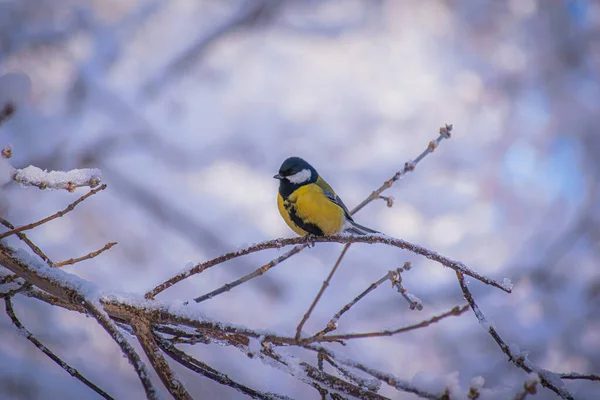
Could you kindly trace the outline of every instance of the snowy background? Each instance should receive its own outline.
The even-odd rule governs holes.
[[[81,256],[116,240],[119,244],[98,258],[63,268],[97,284],[107,292],[143,293],[187,266],[258,241],[293,235],[278,214],[275,203],[277,182],[271,178],[286,157],[298,154],[313,163],[351,209],[423,149],[445,123],[454,123],[453,136],[387,193],[397,199],[393,209],[381,201],[371,203],[355,217],[359,223],[433,249],[495,279],[511,278],[516,287],[510,295],[471,279],[473,294],[505,340],[526,351],[540,366],[558,372],[600,373],[600,286],[599,247],[600,135],[597,131],[600,86],[600,6],[596,1],[474,0],[423,1],[367,0],[251,1],[4,0],[0,2],[0,74],[18,70],[30,76],[33,91],[11,120],[0,127],[0,145],[13,144],[12,165],[20,169],[32,164],[44,169],[100,168],[108,189],[86,201],[74,212],[32,231],[30,236],[54,261]],[[412,260],[414,268],[403,277],[406,288],[423,300],[424,310],[411,312],[403,298],[386,284],[341,319],[339,333],[401,327],[464,303],[453,271],[408,253],[382,246],[353,245],[304,331],[319,331],[339,308],[388,271]],[[354,341],[338,351],[410,381],[419,371],[457,381],[465,387],[476,375],[485,378],[485,387],[517,391],[527,375],[511,364],[470,312],[422,330],[387,338]],[[196,307],[214,319],[292,335],[343,246],[323,243],[296,256],[260,278]],[[13,303],[24,324],[50,349],[116,398],[143,398],[142,386],[120,350],[94,320],[19,296]],[[95,394],[75,380],[18,334],[4,313],[0,317],[0,397],[10,399],[95,398]],[[245,384],[299,398],[318,398],[316,390],[230,348],[197,345],[190,353]],[[0,213],[15,225],[36,221],[65,207],[86,189],[73,193],[19,187],[15,182],[0,186]],[[187,301],[254,270],[280,252],[271,250],[223,264],[159,294],[158,299]],[[194,397],[229,399],[242,395],[179,367],[175,368]],[[600,393],[598,382],[566,382],[576,398],[591,399]],[[415,397],[383,387],[381,394],[398,399]],[[556,398],[552,392],[543,389],[537,398]]]

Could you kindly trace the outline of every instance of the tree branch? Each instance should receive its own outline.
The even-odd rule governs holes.
[[[12,305],[10,297],[4,298],[5,304],[5,310],[12,322],[23,335],[27,339],[57,364],[72,376],[80,381],[102,397],[106,399],[113,400],[113,398],[82,375],[74,368],[70,366],[57,356],[34,337],[32,333],[25,328],[15,314]]]
[[[328,286],[331,280],[342,260],[351,244],[352,243],[346,243],[341,253],[329,274],[309,308],[299,323],[296,329],[296,334],[295,339],[298,340],[300,339],[302,328],[307,320],[308,320],[317,303],[318,303],[322,295]]]
[[[154,369],[169,392],[175,399],[180,399],[191,400],[192,398],[183,385],[178,379],[167,363],[160,350],[154,338],[149,321],[142,318],[132,318],[131,322],[131,326],[135,335],[137,336],[138,340]]]
[[[75,201],[67,206],[65,209],[54,214],[39,221],[13,229],[7,232],[0,234],[0,240],[6,237],[26,230],[30,230],[48,222],[52,220],[63,216],[74,209],[77,205],[85,200],[91,196],[106,188],[106,184],[104,184],[97,188],[92,190]]]
[[[461,272],[478,280],[484,283],[498,288],[508,293],[512,291],[512,285],[506,279],[504,283],[500,283],[492,279],[481,275],[467,268],[463,263],[452,260],[433,251],[427,249],[419,245],[408,242],[404,240],[378,234],[360,236],[336,235],[317,237],[313,236],[309,237],[300,237],[275,239],[258,243],[241,250],[224,254],[218,257],[195,266],[186,271],[178,274],[158,285],[144,296],[147,298],[152,298],[157,294],[179,282],[193,275],[201,272],[211,267],[232,259],[238,257],[267,249],[280,248],[289,245],[323,243],[368,243],[372,244],[379,243],[388,245],[407,250],[420,255],[437,262],[456,271]]]
[[[53,264],[52,267],[57,268],[67,265],[71,265],[82,261],[96,257],[105,251],[108,250],[118,243],[116,242],[110,242],[102,248],[96,251],[90,253],[84,256],[77,258],[73,258]]]
[[[475,301],[465,281],[464,276],[459,270],[456,274],[464,296],[480,323],[489,333],[501,349],[508,357],[508,359],[520,368],[529,373],[534,372],[538,374],[542,385],[550,389],[563,399],[570,400],[574,399],[567,389],[563,382],[559,379],[553,379],[561,376],[541,368],[529,360],[526,355],[520,354],[515,354],[499,335],[496,330],[481,311]]]
[[[157,392],[150,378],[149,372],[141,360],[139,356],[123,335],[119,331],[115,324],[104,311],[85,298],[81,298],[80,300],[87,312],[94,317],[99,324],[105,329],[121,349],[124,355],[128,358],[130,363],[136,372],[144,388],[147,398],[153,400],[157,400],[159,397]]]
[[[30,249],[47,263],[47,264],[52,265],[53,263],[45,253],[37,246],[32,242],[28,238],[24,233],[18,232],[17,237],[24,242],[25,242]],[[5,219],[0,217],[0,221],[3,225],[9,229],[13,230],[15,228],[10,222]]]
[[[248,387],[230,379],[227,375],[220,372],[180,350],[159,335],[155,335],[156,341],[159,347],[170,357],[177,362],[189,369],[225,386],[228,386],[240,392],[253,398],[263,399],[268,400],[285,398],[283,396],[270,393],[263,393]]]

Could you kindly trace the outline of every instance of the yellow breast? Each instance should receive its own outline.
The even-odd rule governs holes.
[[[311,224],[319,228],[323,234],[328,235],[339,233],[342,229],[345,221],[345,218],[343,209],[329,200],[323,193],[321,188],[315,184],[309,184],[300,187],[291,194],[286,200],[278,193],[278,208],[281,215],[289,227],[302,237],[309,233],[298,223],[294,221],[293,214],[304,224]]]

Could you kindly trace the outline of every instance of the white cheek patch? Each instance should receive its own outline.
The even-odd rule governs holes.
[[[300,184],[306,182],[311,178],[312,174],[310,170],[308,169],[304,169],[294,174],[286,177],[291,183],[296,184]]]

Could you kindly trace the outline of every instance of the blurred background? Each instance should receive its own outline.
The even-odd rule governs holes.
[[[19,168],[32,164],[44,169],[101,168],[108,189],[86,201],[76,211],[31,232],[30,237],[55,261],[84,255],[113,240],[120,244],[97,258],[64,269],[100,285],[107,292],[143,293],[187,266],[262,240],[293,235],[276,210],[277,182],[271,178],[286,157],[297,154],[312,162],[351,209],[426,147],[445,123],[454,124],[454,135],[386,193],[397,199],[391,209],[382,201],[373,202],[355,217],[359,223],[435,250],[495,279],[510,278],[516,286],[510,295],[470,279],[474,296],[507,343],[517,345],[542,367],[558,372],[600,373],[600,329],[599,206],[600,138],[597,127],[600,91],[600,3],[580,0],[441,1],[347,0],[161,1],[1,0],[0,5],[0,74],[20,70],[32,79],[32,95],[0,129],[0,145],[13,144],[12,165]],[[340,319],[339,332],[358,332],[400,327],[465,303],[453,272],[423,258],[385,246],[352,245],[335,278],[304,329],[308,332],[320,331],[335,312],[388,271],[412,260],[413,269],[404,275],[405,287],[424,302],[423,311],[411,311],[400,295],[385,284]],[[473,377],[483,376],[486,386],[516,392],[525,380],[470,312],[422,330],[387,338],[351,341],[347,347],[332,345],[336,351],[407,380],[436,376],[468,386]],[[212,319],[292,334],[340,252],[342,244],[322,244],[301,253],[259,278],[196,307]],[[141,384],[118,348],[95,321],[21,296],[15,299],[16,312],[31,331],[54,352],[116,398],[143,398]],[[18,334],[5,315],[0,315],[0,397],[8,399],[95,398],[95,394],[69,375]],[[213,345],[197,345],[187,351],[245,384],[299,398],[319,398],[316,390],[237,351]],[[0,210],[14,225],[30,223],[58,211],[82,194],[21,188],[14,182],[0,188]],[[273,250],[228,262],[185,281],[156,297],[168,301],[190,300],[250,272],[282,252]],[[176,370],[195,398],[237,399],[242,395],[177,366]],[[600,393],[598,382],[566,382],[577,399],[592,399]],[[383,387],[381,394],[398,399],[415,397]],[[315,364],[314,355],[292,352]],[[556,398],[543,388],[537,398]]]

